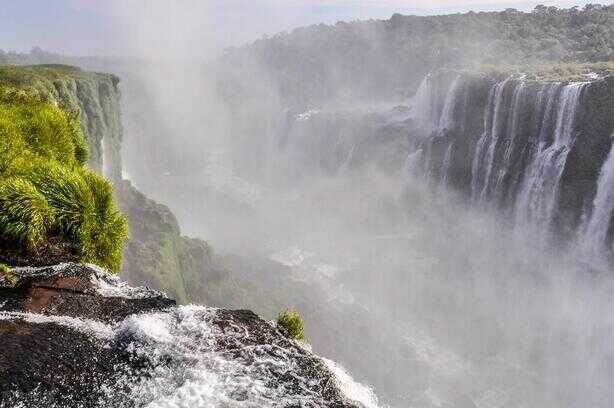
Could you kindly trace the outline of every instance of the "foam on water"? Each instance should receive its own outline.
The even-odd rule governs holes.
[[[294,406],[317,407],[327,404],[320,395],[312,390],[313,379],[297,377],[297,367],[305,356],[296,349],[281,347],[273,343],[247,345],[241,341],[253,334],[230,322],[222,328],[211,321],[216,318],[217,309],[200,306],[182,306],[163,312],[133,315],[114,325],[62,316],[47,316],[25,313],[0,313],[0,320],[23,320],[33,323],[62,325],[108,342],[119,340],[129,343],[126,349],[137,357],[147,359],[153,367],[146,376],[136,376],[132,373],[124,374],[125,378],[118,378],[118,383],[126,385],[129,390],[126,398],[136,406],[152,408],[250,407],[273,407]],[[370,389],[354,381],[347,372],[330,360],[322,360],[333,375],[333,380],[346,398],[369,408],[378,406],[376,397]],[[288,389],[289,382],[278,380],[289,375],[293,378],[292,383],[299,386]],[[109,399],[113,400],[116,390],[106,389]]]
[[[112,339],[114,336],[114,330],[112,326],[97,321],[86,319],[75,318],[67,316],[49,316],[38,314],[15,312],[0,312],[0,320],[19,320],[37,324],[54,324],[65,327],[102,339]]]
[[[357,382],[349,375],[345,369],[333,361],[325,358],[322,359],[328,368],[335,376],[337,380],[337,384],[346,397],[351,400],[360,403],[365,408],[376,408],[380,406],[377,397],[371,388]]]

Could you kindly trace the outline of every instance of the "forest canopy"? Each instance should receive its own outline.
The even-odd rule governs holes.
[[[253,69],[254,64],[264,72],[286,103],[301,104],[338,99],[365,98],[386,98],[405,95],[414,91],[422,77],[432,69],[440,67],[463,68],[479,68],[483,65],[507,65],[520,66],[565,63],[584,63],[610,61],[614,60],[614,5],[589,4],[582,8],[562,9],[540,5],[531,12],[523,12],[513,9],[497,12],[476,12],[437,16],[404,16],[396,13],[390,19],[338,23],[334,25],[321,24],[297,29],[259,40],[249,46],[228,49],[222,59],[230,66]]]

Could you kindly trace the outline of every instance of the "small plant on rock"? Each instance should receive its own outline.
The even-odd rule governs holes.
[[[17,279],[15,275],[11,273],[11,269],[8,265],[0,263],[0,278],[1,278],[7,281],[11,284],[14,285],[17,281]]]
[[[303,321],[299,313],[293,310],[286,310],[279,314],[277,321],[277,325],[280,330],[286,337],[290,339],[302,341],[307,341],[304,332],[304,326]]]

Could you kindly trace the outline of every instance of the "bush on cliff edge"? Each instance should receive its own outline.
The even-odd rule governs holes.
[[[0,243],[4,249],[19,249],[21,259],[40,256],[45,243],[55,242],[69,248],[77,260],[100,265],[114,271],[119,271],[123,244],[127,236],[127,223],[125,217],[117,210],[110,182],[101,176],[85,168],[88,157],[87,146],[76,114],[59,109],[48,96],[34,90],[30,91],[0,86]]]
[[[277,324],[282,333],[287,337],[294,340],[305,341],[306,339],[304,332],[304,326],[303,321],[299,313],[293,310],[287,310],[279,314]]]

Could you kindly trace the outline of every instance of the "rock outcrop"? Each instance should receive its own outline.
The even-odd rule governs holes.
[[[0,277],[0,407],[138,407],[153,403],[173,403],[179,406],[227,406],[236,403],[258,406],[352,407],[357,405],[348,401],[339,388],[338,381],[325,361],[313,355],[298,343],[287,339],[271,324],[248,311],[235,311],[193,306],[176,307],[175,302],[161,293],[145,288],[133,288],[94,266],[75,264],[63,264],[44,268],[16,268]]]

